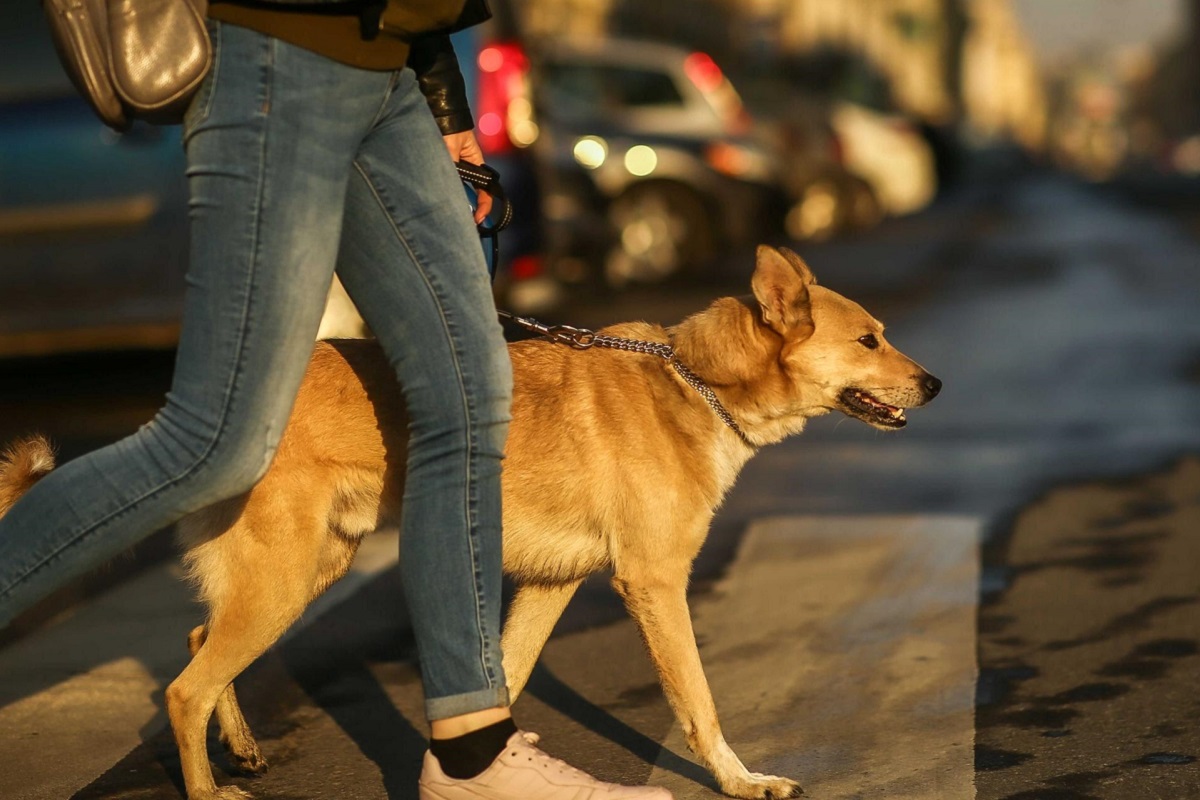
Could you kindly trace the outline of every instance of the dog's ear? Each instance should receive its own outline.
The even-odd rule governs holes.
[[[818,282],[815,276],[804,260],[796,253],[790,249],[785,247],[779,247],[778,251],[796,270],[802,277],[806,285],[816,285]]]
[[[812,319],[808,286],[817,283],[811,271],[799,256],[789,250],[762,245],[757,248],[756,267],[752,280],[752,291],[759,304],[764,324],[785,338],[791,340],[805,339],[812,334],[814,327]]]

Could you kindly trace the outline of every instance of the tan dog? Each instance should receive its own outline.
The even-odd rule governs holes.
[[[938,393],[940,382],[883,340],[883,326],[853,302],[820,286],[795,253],[759,248],[751,298],[723,298],[671,329],[639,322],[613,326],[605,334],[674,345],[678,358],[708,384],[745,434],[745,441],[661,357],[597,348],[583,351],[544,341],[524,341],[510,346],[515,375],[513,412],[504,471],[504,569],[519,586],[503,634],[504,665],[513,701],[520,694],[553,627],[581,581],[594,572],[611,568],[613,586],[638,624],[686,739],[728,795],[746,798],[791,798],[802,791],[793,780],[749,772],[725,742],[699,658],[686,599],[689,572],[717,507],[756,448],[800,432],[808,418],[839,410],[885,430],[904,427],[904,408],[922,405]],[[234,698],[232,681],[297,619],[307,604],[345,573],[363,536],[397,520],[404,473],[406,424],[395,378],[376,343],[350,341],[318,344],[276,457],[262,481],[248,494],[207,508],[179,523],[185,560],[209,610],[208,622],[188,637],[193,660],[165,692],[190,800],[244,798],[240,789],[215,787],[206,751],[206,727],[215,708],[223,739],[237,763],[254,772],[266,766]],[[0,502],[22,491],[47,455],[44,439],[18,444],[0,471]]]

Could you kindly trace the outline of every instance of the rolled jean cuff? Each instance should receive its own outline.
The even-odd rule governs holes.
[[[493,708],[509,706],[509,694],[506,685],[468,693],[436,698],[427,698],[425,704],[427,720],[438,720]]]

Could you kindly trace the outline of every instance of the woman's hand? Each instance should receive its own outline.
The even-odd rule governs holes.
[[[465,131],[443,136],[446,146],[453,161],[465,161],[476,165],[484,163],[483,155],[473,131]],[[473,219],[478,226],[490,213],[493,203],[493,198],[487,193],[480,190],[477,194],[477,203]]]

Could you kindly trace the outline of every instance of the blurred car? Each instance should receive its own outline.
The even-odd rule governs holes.
[[[1112,179],[1125,164],[1130,154],[1128,99],[1125,87],[1107,69],[1085,62],[1075,66],[1067,75],[1059,89],[1059,95],[1052,114],[1048,138],[1050,151],[1059,167],[1073,171],[1091,181],[1100,182]]]
[[[701,271],[726,244],[754,240],[782,224],[785,194],[778,178],[778,155],[756,133],[735,89],[709,55],[662,44],[606,38],[593,44],[543,43],[533,50],[534,96],[540,134],[536,149],[543,162],[543,201],[548,249],[554,258],[557,274],[571,281],[598,274],[611,286],[658,281],[686,270]]]
[[[883,217],[883,210],[875,191],[870,182],[832,162],[823,171],[809,174],[806,180],[796,185],[794,200],[786,216],[784,224],[785,234],[794,239],[804,241],[823,241],[837,235],[860,233],[877,225]]]
[[[20,3],[7,10],[0,32],[0,356],[119,348],[172,347],[177,342],[188,254],[187,193],[180,128],[137,124],[121,135],[105,127],[71,85],[58,61],[40,4]],[[555,299],[554,282],[541,277],[539,206],[531,161],[527,153],[482,135],[487,160],[498,168],[517,208],[512,226],[503,233],[497,291],[522,311],[540,307]],[[475,96],[475,109],[501,101],[479,66],[487,32],[472,30],[455,35],[462,68]],[[363,326],[347,296],[335,285],[321,333],[326,336],[362,334]]]
[[[880,221],[883,212],[871,184],[849,170],[844,163],[844,146],[830,122],[829,102],[780,80],[774,72],[764,73],[747,77],[744,95],[759,128],[772,139],[779,155],[778,176],[788,195],[790,206],[784,222],[785,233],[794,240],[821,241],[839,234],[859,232],[871,228]]]
[[[21,3],[9,8],[0,35],[0,355],[41,353],[55,350],[139,346],[171,346],[177,337],[187,251],[186,190],[178,130],[139,125],[120,135],[104,127],[70,84],[55,55],[40,5]]]
[[[834,105],[830,120],[843,148],[843,158],[846,168],[869,183],[883,211],[892,215],[904,215],[920,210],[931,202],[937,191],[935,161],[929,144],[912,122],[902,115],[878,110],[844,100]]]
[[[1162,144],[1160,163],[1166,171],[1192,178],[1200,176],[1200,133],[1193,134],[1169,139]]]
[[[861,58],[843,52],[821,51],[791,60],[780,70],[794,89],[824,105],[824,114],[837,142],[840,162],[849,173],[867,184],[879,212],[891,215],[902,215],[918,211],[932,201],[938,190],[937,167],[934,151],[924,133],[915,122],[895,108],[888,79]],[[860,190],[852,190],[857,192],[863,213],[871,216],[870,202]]]

